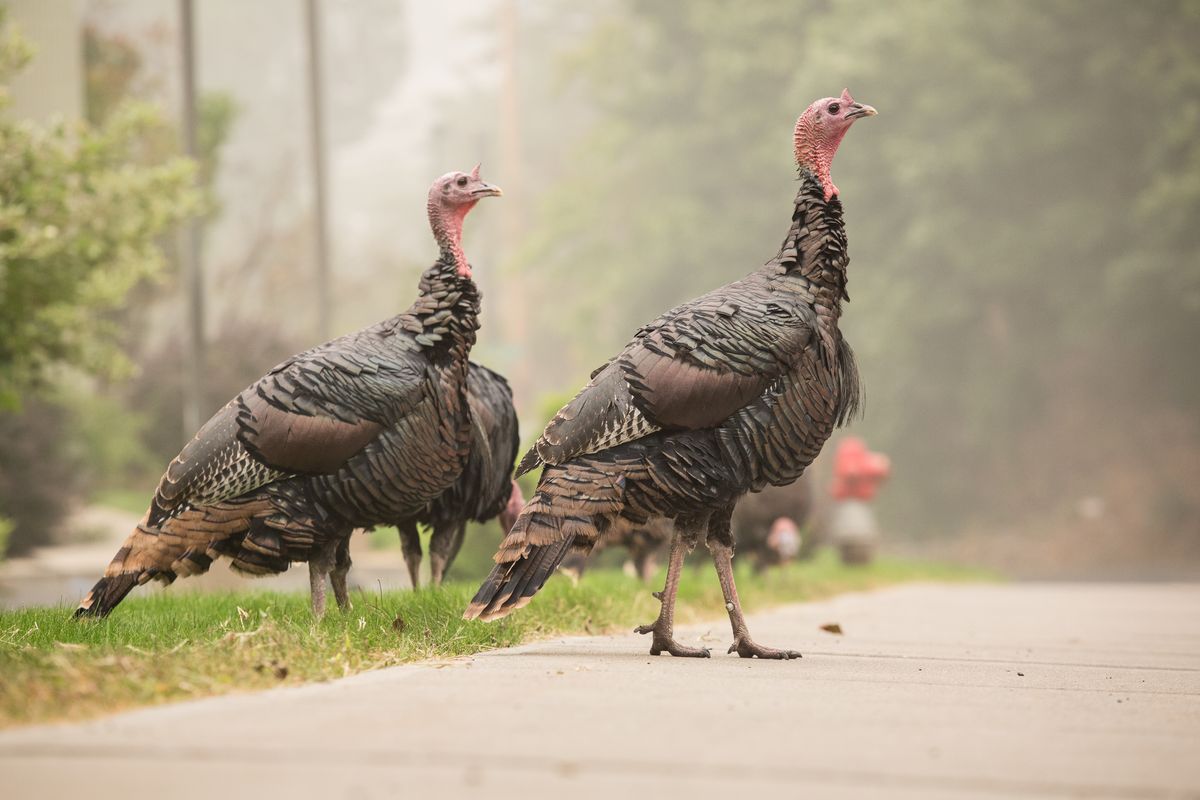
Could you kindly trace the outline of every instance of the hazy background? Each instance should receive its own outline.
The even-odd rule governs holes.
[[[435,252],[424,215],[424,196],[433,177],[483,161],[483,175],[506,190],[468,218],[466,248],[484,292],[483,328],[473,357],[510,376],[528,440],[554,408],[643,322],[677,303],[744,274],[773,256],[790,220],[793,180],[791,125],[807,103],[845,88],[880,111],[848,134],[832,169],[845,205],[852,266],[843,329],[856,350],[867,393],[866,413],[850,429],[893,458],[894,476],[880,496],[879,513],[892,548],[989,564],[1019,575],[1150,577],[1200,574],[1200,2],[1071,0],[1012,2],[636,2],[321,0],[320,9],[330,193],[333,334],[348,332],[404,309]],[[201,174],[213,201],[203,232],[207,344],[205,416],[279,360],[318,341],[304,14],[299,0],[200,0],[195,15],[204,153]],[[56,536],[65,512],[95,505],[138,508],[182,442],[183,305],[173,237],[163,238],[169,266],[110,313],[134,370],[87,378],[69,370],[0,415],[0,514],[15,522],[9,544],[14,555]],[[104,120],[126,98],[150,101],[178,124],[181,84],[178,5],[160,0],[14,0],[8,14],[40,51],[12,88],[11,118]]]

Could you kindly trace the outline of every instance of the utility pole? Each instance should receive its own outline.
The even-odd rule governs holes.
[[[181,230],[179,251],[181,257],[187,315],[187,336],[183,388],[183,438],[185,442],[199,429],[206,406],[205,397],[204,285],[202,259],[201,222],[197,215],[191,215]],[[183,94],[182,123],[185,153],[194,160],[198,160],[197,133],[196,68],[193,0],[180,0],[181,45]]]
[[[306,20],[309,70],[308,74],[311,154],[314,194],[316,284],[317,298],[317,322],[319,339],[323,341],[331,338],[332,306],[327,208],[327,182],[325,149],[320,21],[317,0],[306,0]]]
[[[504,0],[499,9],[498,39],[501,68],[500,151],[502,178],[506,199],[499,209],[502,221],[501,252],[506,260],[516,253],[525,228],[521,116],[518,64],[520,22],[516,0]],[[503,322],[506,335],[511,343],[527,342],[525,300],[518,278],[510,275],[507,280],[498,281],[503,298],[498,306],[504,310]],[[528,358],[518,358],[507,370],[519,397],[530,397],[532,393],[532,378]]]

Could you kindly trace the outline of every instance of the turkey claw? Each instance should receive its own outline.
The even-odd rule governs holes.
[[[739,639],[728,647],[727,653],[736,653],[743,658],[755,658],[777,660],[786,660],[802,658],[802,654],[796,651],[772,648],[759,645],[749,639]]]
[[[658,629],[657,625],[643,625],[635,628],[635,632],[640,634],[653,633],[653,639],[649,654],[656,656],[665,652],[675,657],[710,658],[712,653],[709,648],[695,647],[690,647],[680,644],[674,640],[672,636],[661,634]]]

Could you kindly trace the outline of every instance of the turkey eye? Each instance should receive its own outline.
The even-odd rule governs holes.
[[[828,112],[832,115],[836,115],[839,111],[840,107],[838,103],[832,103],[828,108]]]
[[[457,185],[460,187],[465,187],[467,184],[467,179],[465,176],[457,179]]]

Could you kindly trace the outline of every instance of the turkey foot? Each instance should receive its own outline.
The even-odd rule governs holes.
[[[634,631],[641,634],[652,633],[653,639],[650,651],[650,655],[659,655],[664,651],[676,657],[691,657],[706,658],[711,656],[708,648],[695,648],[682,645],[673,639],[673,621],[674,605],[684,558],[688,547],[681,533],[677,530],[673,536],[669,559],[665,586],[663,591],[652,593],[661,603],[660,613],[653,624],[640,626]]]
[[[666,652],[675,657],[709,658],[711,654],[708,648],[686,646],[678,643],[673,637],[670,623],[665,624],[661,614],[659,618],[653,625],[643,625],[635,628],[635,632],[640,634],[653,633],[653,638],[649,654],[656,656]]]
[[[773,648],[759,645],[747,636],[738,638],[730,647],[727,652],[732,653],[736,652],[741,658],[752,658],[756,657],[762,659],[782,660],[797,659],[803,656],[797,651]]]
[[[755,643],[751,637],[740,607],[740,602],[734,581],[732,565],[732,546],[711,537],[707,542],[721,584],[735,640],[727,652],[731,653],[736,652],[741,658],[754,658],[780,660],[798,659],[802,657],[799,652],[766,647]]]

